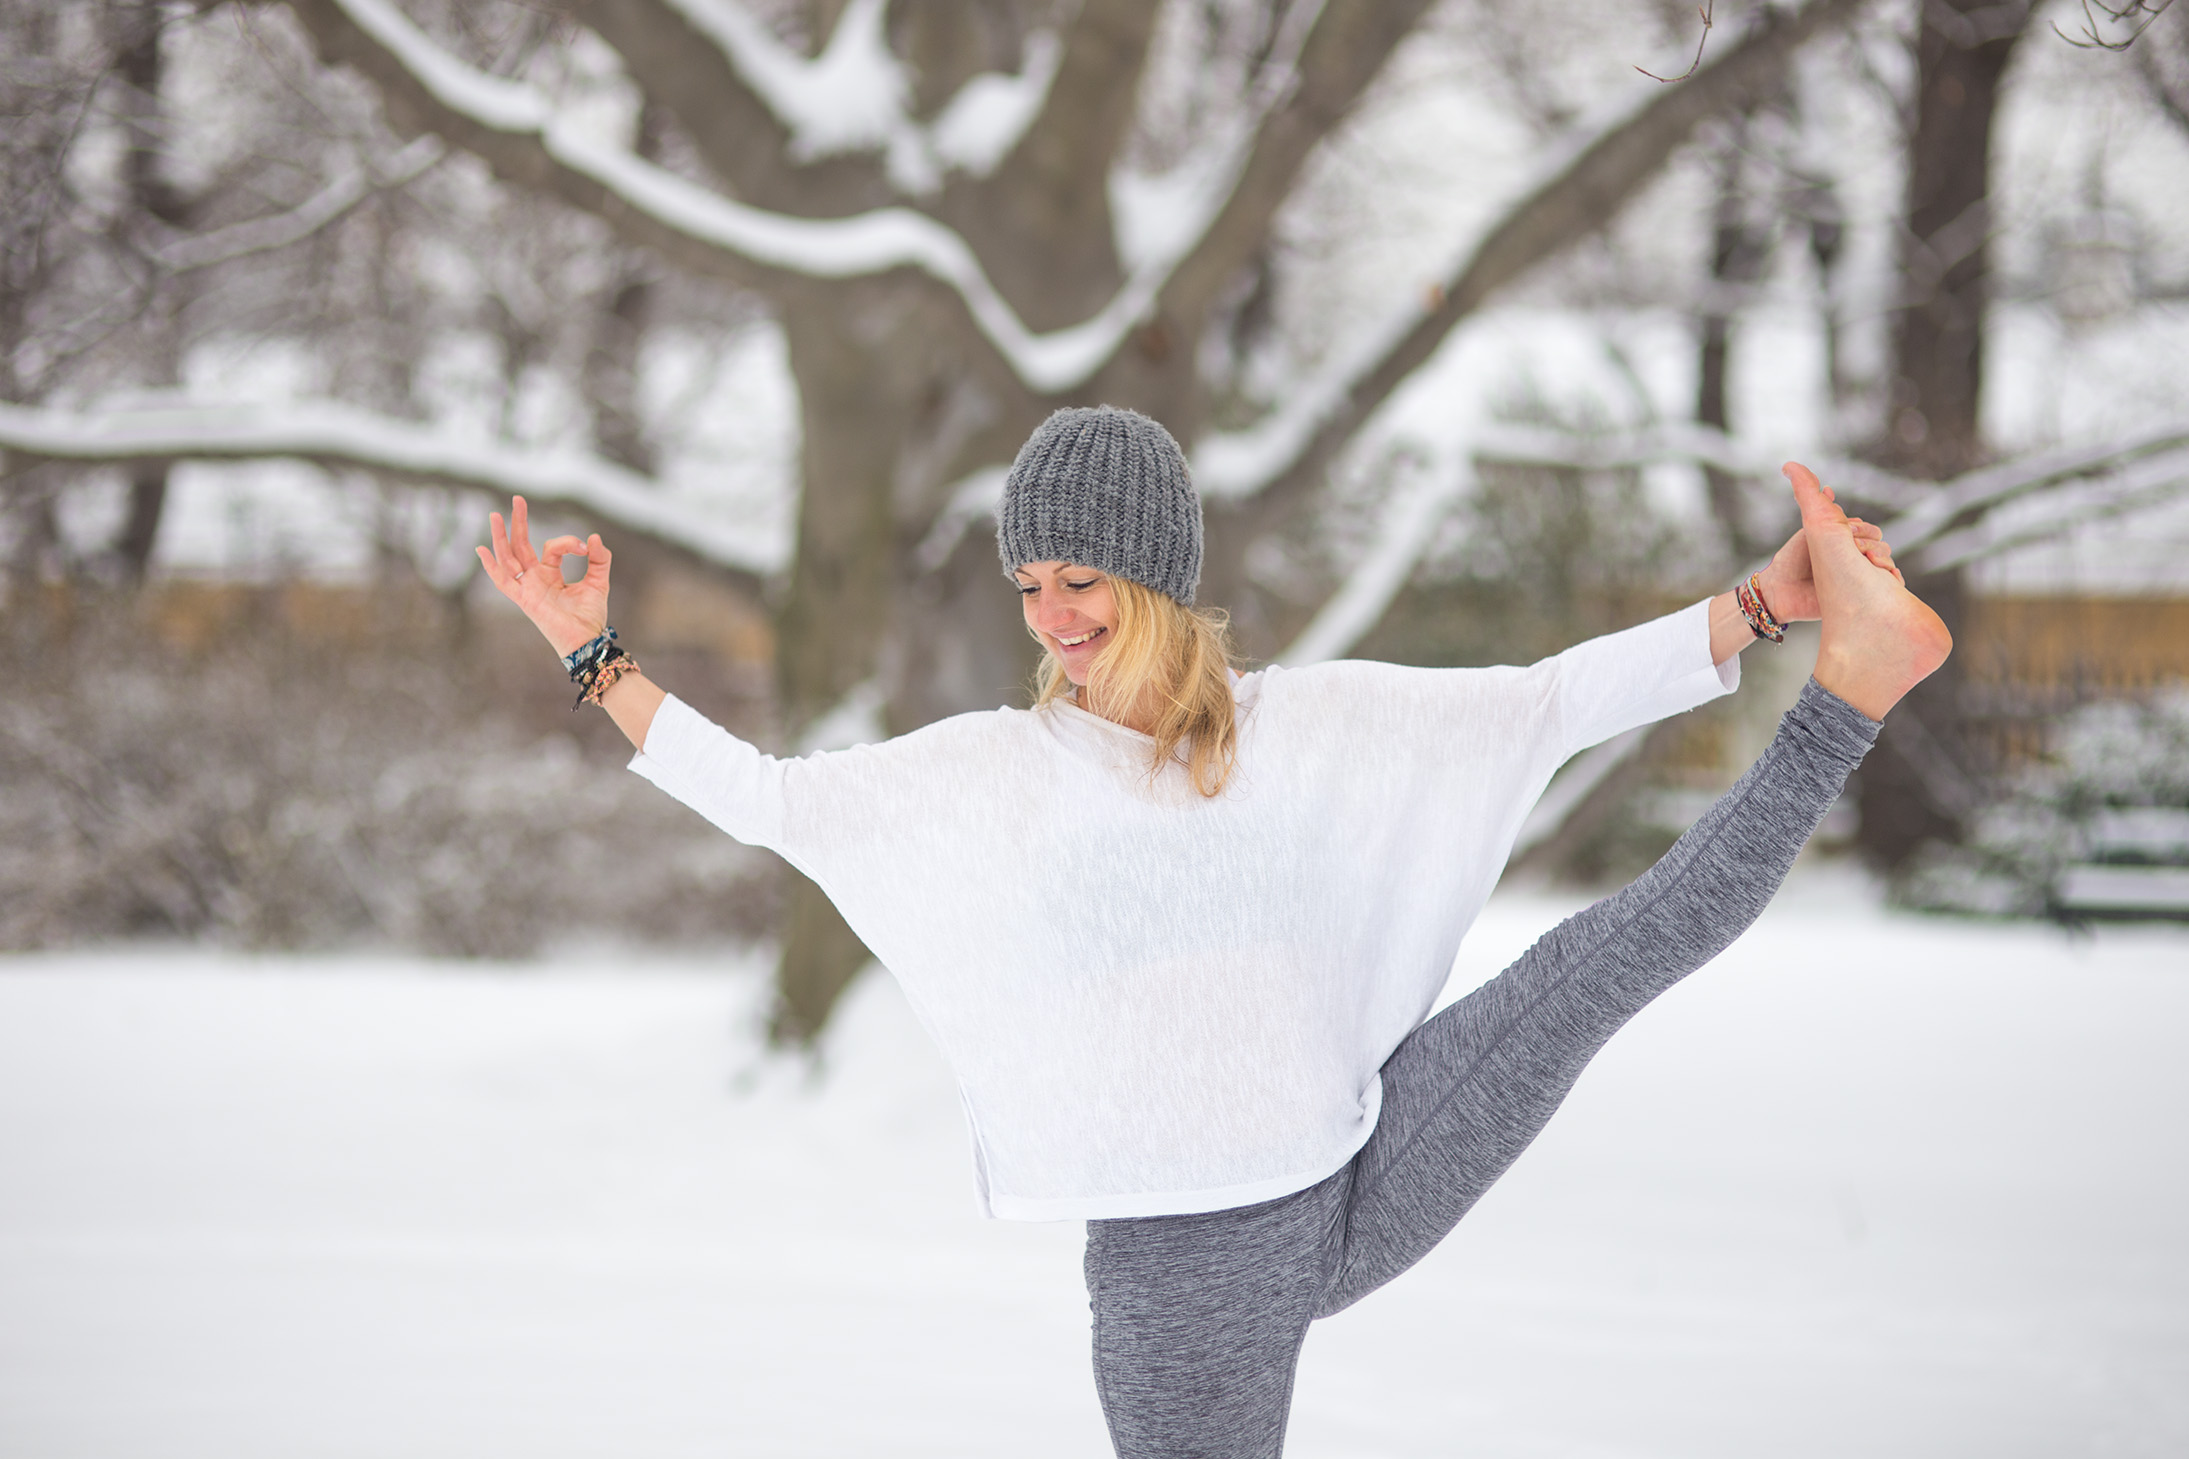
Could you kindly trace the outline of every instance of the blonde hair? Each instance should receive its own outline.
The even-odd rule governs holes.
[[[1062,696],[1113,719],[1152,701],[1159,706],[1149,732],[1154,741],[1150,777],[1172,762],[1184,763],[1194,788],[1206,798],[1220,794],[1235,767],[1238,738],[1230,671],[1232,661],[1228,617],[1222,610],[1187,607],[1168,594],[1111,574],[1108,579],[1118,619],[1111,643],[1092,662],[1083,694],[1078,696],[1054,653],[1045,652],[1033,684],[1037,709]]]

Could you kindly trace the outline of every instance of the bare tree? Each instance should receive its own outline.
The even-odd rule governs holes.
[[[1612,221],[1706,118],[1768,97],[1797,47],[1855,13],[1859,0],[1823,0],[1761,15],[1751,32],[1578,147],[1569,163],[1515,203],[1417,310],[1242,434],[1215,433],[1204,341],[1237,328],[1267,269],[1272,227],[1318,147],[1350,116],[1428,9],[1426,0],[1258,0],[1209,32],[1202,108],[1169,175],[1204,180],[1159,228],[1137,238],[1113,212],[1111,179],[1135,165],[1135,106],[1164,8],[1157,0],[1085,0],[1066,8],[1001,0],[789,5],[771,23],[729,0],[599,0],[556,12],[469,5],[399,9],[388,0],[292,0],[286,9],[325,62],[361,75],[396,138],[432,136],[482,162],[517,195],[631,251],[584,321],[596,395],[596,457],[541,462],[566,499],[669,551],[749,575],[737,545],[688,532],[648,495],[645,442],[616,398],[656,276],[720,282],[762,298],[782,327],[799,393],[802,486],[794,555],[775,602],[780,698],[788,742],[847,707],[878,703],[891,731],[998,701],[1021,676],[1027,654],[983,532],[967,530],[1018,442],[1054,406],[1101,399],[1151,412],[1190,445],[1209,491],[1206,593],[1234,608],[1253,652],[1269,653],[1284,622],[1245,570],[1249,549],[1300,512],[1364,422],[1460,323],[1515,280]],[[264,416],[0,415],[1,438],[20,456],[115,461],[288,454],[365,465],[405,479],[474,486],[523,478],[510,456],[454,450],[405,424],[400,392]],[[776,1033],[810,1038],[866,955],[818,890],[802,884],[790,897]],[[648,123],[611,139],[564,107],[537,74],[589,36],[606,45]],[[278,50],[277,10],[250,12]]]
[[[1990,188],[1992,131],[2009,63],[2031,21],[2032,7],[2021,0],[1925,0],[1914,41],[1915,80],[1908,102],[1908,163],[1899,265],[1902,296],[1892,322],[1892,378],[1883,438],[1871,452],[1880,463],[1920,479],[1941,481],[1969,472],[1987,459],[1980,426],[1984,325],[1991,290],[1990,246],[1995,227]],[[1862,848],[1877,863],[1896,868],[1929,838],[1957,839],[1975,805],[1980,778],[1964,728],[1965,662],[1957,658],[1906,700],[1862,773],[1859,794]],[[1915,577],[1910,583],[1957,632],[1966,623],[1966,576],[1954,566]]]

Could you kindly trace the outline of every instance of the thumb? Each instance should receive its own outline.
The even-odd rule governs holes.
[[[587,567],[583,581],[587,587],[605,594],[608,589],[612,556],[598,534],[589,535],[585,547]]]

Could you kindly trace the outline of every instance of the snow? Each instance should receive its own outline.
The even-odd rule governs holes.
[[[1415,471],[1401,499],[1382,514],[1377,542],[1341,588],[1326,601],[1277,662],[1296,667],[1342,657],[1379,622],[1428,549],[1451,508],[1474,488],[1471,464],[1461,458],[1442,471]]]
[[[1509,858],[1515,860],[1555,834],[1585,799],[1611,772],[1640,750],[1649,735],[1650,727],[1637,727],[1596,745],[1575,757],[1558,775],[1530,811],[1514,841]],[[1707,803],[1685,822],[1690,825],[1707,807]]]
[[[1022,71],[1016,75],[988,72],[969,78],[940,113],[930,129],[930,144],[939,162],[977,176],[986,176],[1008,155],[1039,114],[1062,57],[1062,41],[1051,31],[1030,34],[1023,47]]]
[[[294,401],[265,406],[221,404],[149,394],[140,403],[76,412],[0,404],[0,445],[59,459],[102,461],[149,455],[204,458],[290,456],[356,465],[590,508],[610,518],[655,532],[725,566],[767,572],[780,560],[781,544],[742,523],[710,519],[702,505],[658,489],[651,481],[603,459],[572,451],[533,450],[454,435],[332,401]]]
[[[963,237],[933,219],[908,208],[890,207],[844,218],[815,220],[775,213],[736,202],[636,156],[578,118],[562,116],[536,88],[476,72],[437,46],[385,0],[335,0],[356,23],[422,82],[447,108],[494,130],[536,136],[546,155],[664,226],[764,267],[819,278],[868,277],[900,268],[919,269],[958,292],[975,324],[1030,388],[1047,395],[1079,386],[1106,362],[1149,307],[1175,258],[1136,273],[1100,312],[1078,325],[1038,336],[1029,331],[987,277]]]
[[[836,154],[882,151],[891,181],[903,191],[924,195],[938,187],[947,168],[985,176],[1009,153],[1039,112],[1062,54],[1054,32],[1038,32],[1028,38],[1019,74],[982,72],[966,80],[930,126],[922,126],[906,112],[912,85],[887,42],[887,0],[850,0],[820,54],[809,59],[779,40],[757,17],[733,0],[670,0],[670,5],[713,42],[789,134],[789,155],[802,162]]]
[[[553,119],[553,105],[543,93],[525,83],[482,73],[438,46],[389,0],[334,0],[354,24],[422,83],[439,103],[496,130],[507,132],[535,132],[547,127]]]
[[[849,0],[820,55],[809,59],[779,41],[765,24],[733,0],[670,0],[670,5],[720,48],[739,74],[790,133],[792,155],[800,160],[882,147],[901,122],[910,83],[889,48],[885,28],[887,0]]]
[[[1250,136],[1241,136],[1207,146],[1162,173],[1146,173],[1122,164],[1112,170],[1107,180],[1115,242],[1121,262],[1130,273],[1167,272],[1204,235],[1234,189],[1249,152]]]
[[[975,1220],[955,1090],[887,979],[863,981],[832,1036],[821,1081],[756,1055],[763,960],[675,958],[595,948],[531,968],[140,950],[13,957],[0,963],[0,1452],[60,1459],[522,1454],[1096,1456],[1108,1453],[1087,1367],[1079,1227]],[[1303,1359],[1289,1454],[1526,1456],[2172,1455],[2189,1443],[2189,1249],[2180,1238],[2189,1069],[2174,1046],[2189,1011],[2189,933],[2111,928],[2094,937],[1889,915],[1828,868],[1803,872],[1750,936],[1619,1034],[1533,1149],[1422,1267],[1312,1333]],[[1467,943],[1455,988],[1504,963],[1571,903],[1501,896]]]

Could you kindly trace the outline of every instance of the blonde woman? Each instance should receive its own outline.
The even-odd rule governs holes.
[[[534,556],[520,499],[481,559],[640,750],[632,767],[739,839],[774,849],[822,886],[902,988],[961,1081],[982,1210],[1005,1219],[1085,1219],[1096,1382],[1120,1456],[1274,1456],[1281,1451],[1294,1367],[1308,1323],[1353,1303],[1424,1256],[1530,1142],[1601,1043],[1658,992],[1723,949],[1759,912],[1897,699],[1945,658],[1944,626],[1906,591],[1876,530],[1847,520],[1807,471],[1790,467],[1805,527],[1746,588],[1524,668],[1433,670],[1356,662],[1234,673],[1220,616],[1195,607],[1201,516],[1182,454],[1161,426],[1130,411],[1061,410],[1035,432],[1013,465],[998,516],[1001,559],[1045,654],[1037,706],[958,716],[876,745],[794,759],[765,756],[647,682],[605,632],[610,555],[598,539],[557,538]],[[1636,885],[1570,919],[1484,988],[1424,1019],[1530,807],[1560,764],[1579,749],[1733,689],[1740,649],[1784,620],[1822,616],[1823,646],[1815,678],[1758,764]],[[564,585],[561,558],[586,553],[585,580]]]

